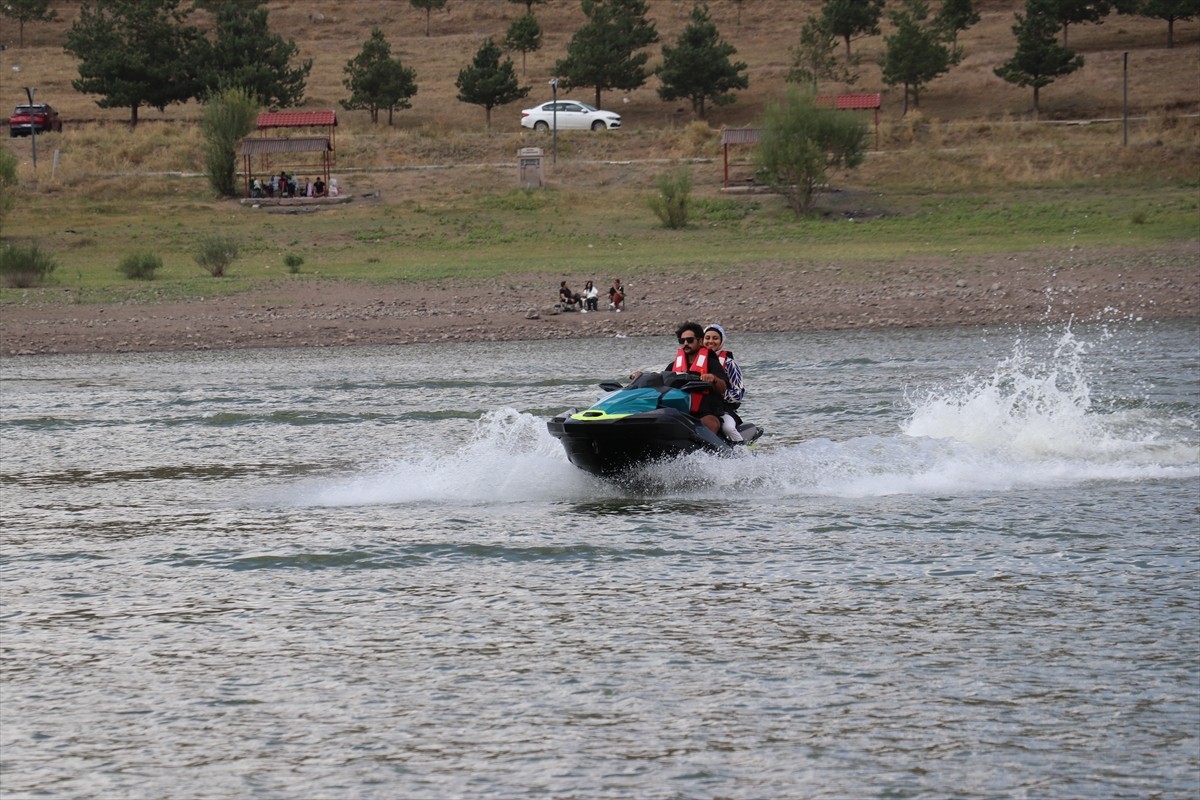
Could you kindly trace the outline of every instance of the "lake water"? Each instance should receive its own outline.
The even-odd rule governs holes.
[[[1196,324],[1123,323],[1109,326],[730,336],[750,387],[743,415],[768,430],[754,456],[731,460],[702,455],[653,468],[632,491],[575,470],[544,426],[553,413],[597,398],[596,383],[667,363],[676,345],[665,338],[396,347],[16,358],[2,361],[0,632],[0,788],[4,797],[171,798],[1196,798],[1200,789],[1200,337]]]

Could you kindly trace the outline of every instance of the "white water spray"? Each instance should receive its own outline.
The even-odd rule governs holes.
[[[334,505],[429,503],[474,506],[507,503],[584,500],[628,497],[655,485],[657,495],[762,502],[789,496],[875,497],[902,494],[934,496],[1078,485],[1086,482],[1200,479],[1200,448],[1196,420],[1178,417],[1133,397],[1114,404],[1109,398],[1094,401],[1099,368],[1089,364],[1090,352],[1110,341],[1106,331],[1094,342],[1086,342],[1068,328],[1038,347],[1015,341],[1011,354],[990,370],[918,392],[898,386],[909,412],[898,428],[840,440],[835,429],[825,437],[790,445],[772,446],[769,433],[752,457],[732,459],[701,453],[643,470],[645,481],[618,486],[583,473],[569,464],[560,444],[547,433],[544,418],[505,407],[479,417],[467,442],[456,446],[432,444],[422,452],[406,455],[358,476],[304,489],[301,504]]]

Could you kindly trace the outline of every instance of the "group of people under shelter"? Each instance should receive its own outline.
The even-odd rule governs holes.
[[[565,310],[578,310],[584,313],[598,310],[600,294],[592,281],[588,279],[581,294],[570,289],[565,280],[560,283],[559,294],[559,305]],[[619,278],[614,278],[612,284],[608,290],[608,310],[619,312],[623,310],[625,303],[625,289]]]
[[[697,374],[700,380],[708,385],[708,390],[692,392],[691,414],[714,434],[723,435],[727,441],[736,444],[745,441],[737,429],[741,421],[737,413],[746,392],[742,372],[731,351],[726,348],[726,333],[722,325],[715,323],[704,326],[694,322],[685,322],[676,329],[676,336],[679,347],[675,356],[665,371]],[[636,379],[643,371],[636,371],[629,376],[631,380]]]
[[[331,179],[328,187],[322,177],[318,176],[314,179],[301,181],[293,175],[289,176],[284,170],[277,175],[273,175],[265,181],[258,178],[250,178],[250,196],[254,198],[280,198],[337,196],[338,192],[336,179]]]

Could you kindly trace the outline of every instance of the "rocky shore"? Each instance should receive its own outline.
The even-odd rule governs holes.
[[[102,352],[172,351],[269,347],[318,347],[450,341],[489,341],[592,337],[662,335],[684,320],[723,322],[732,333],[1000,324],[1127,319],[1200,319],[1200,245],[1190,243],[1149,251],[1105,251],[1059,250],[1017,255],[911,258],[889,263],[762,263],[734,271],[693,269],[622,276],[630,298],[625,312],[559,313],[553,308],[558,279],[545,276],[506,276],[501,283],[444,282],[382,285],[297,279],[234,295],[177,302],[92,304],[73,302],[69,289],[30,290],[20,300],[0,305],[0,356]],[[607,286],[613,275],[563,275],[575,287],[589,278]]]

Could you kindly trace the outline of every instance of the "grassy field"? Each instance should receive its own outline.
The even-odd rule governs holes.
[[[384,28],[398,57],[417,69],[420,91],[393,127],[369,125],[364,112],[339,112],[336,174],[353,201],[321,210],[252,208],[214,198],[197,169],[202,160],[194,104],[146,113],[136,131],[122,125],[127,110],[103,110],[69,88],[75,65],[60,46],[78,3],[58,3],[60,21],[26,27],[26,48],[0,51],[1,96],[11,105],[23,98],[12,67],[65,113],[66,131],[38,139],[39,163],[35,174],[26,138],[4,143],[22,160],[15,204],[2,233],[8,241],[36,241],[59,261],[53,285],[33,295],[80,300],[190,296],[236,291],[264,282],[332,278],[362,280],[501,279],[505,274],[681,268],[885,260],[914,254],[1001,253],[1072,247],[1150,248],[1200,237],[1200,21],[1176,24],[1176,48],[1165,48],[1165,23],[1126,17],[1071,28],[1071,41],[1088,59],[1084,70],[1043,90],[1042,120],[1029,117],[1029,93],[991,77],[991,68],[1011,55],[1013,2],[979,2],[985,20],[960,38],[968,53],[962,65],[927,88],[920,109],[901,118],[897,93],[886,93],[877,143],[860,169],[835,177],[814,219],[796,220],[773,195],[722,193],[721,127],[755,124],[765,104],[779,95],[798,28],[819,3],[766,0],[745,2],[738,26],[733,2],[711,3],[715,19],[750,66],[751,90],[704,122],[656,99],[653,82],[623,97],[605,96],[625,116],[625,130],[611,134],[563,133],[544,190],[516,189],[515,151],[524,145],[550,147],[548,137],[521,130],[514,120],[521,103],[494,111],[495,131],[483,131],[483,110],[454,101],[453,80],[486,34],[499,38],[520,6],[503,0],[471,0],[434,15],[432,37],[424,37],[424,16],[404,3],[330,2],[319,4],[324,21],[311,20],[316,3],[270,2],[272,23],[315,61],[307,107],[337,108],[343,67],[375,23]],[[683,163],[694,172],[692,223],[684,232],[663,230],[645,204],[660,174]],[[554,0],[535,9],[547,32],[545,48],[529,57],[527,79],[540,101],[542,79],[582,18],[576,3]],[[200,238],[218,232],[236,238],[243,250],[228,279],[211,279],[191,259]],[[115,269],[121,258],[134,250],[157,253],[165,264],[153,283],[128,282]],[[858,85],[821,87],[825,91],[877,91],[881,36],[854,42],[864,62]],[[662,39],[669,42],[683,26],[690,3],[650,2]],[[1127,145],[1121,119],[1121,55],[1132,50],[1131,111]],[[305,258],[298,276],[282,266],[288,253]],[[29,298],[30,292],[0,289],[0,303]]]

